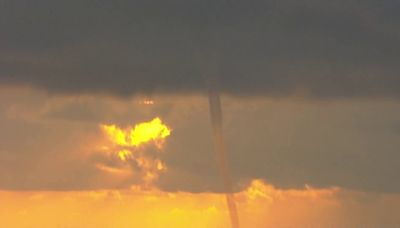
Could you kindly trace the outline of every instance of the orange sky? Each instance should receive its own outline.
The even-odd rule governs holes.
[[[400,228],[400,101],[400,5],[398,0],[306,0],[104,0],[96,1],[74,0],[0,0],[0,228],[102,228],[169,228]]]
[[[207,103],[201,96],[181,97],[154,97],[151,104],[142,102],[150,98],[137,97],[125,100],[104,96],[52,96],[37,90],[8,88],[0,91],[1,155],[0,227],[22,228],[41,227],[83,227],[87,228],[110,227],[178,228],[183,227],[229,227],[229,217],[224,196],[221,192],[221,181],[217,170],[211,143]],[[296,100],[252,99],[239,99],[225,98],[226,134],[230,155],[234,158],[231,162],[241,227],[251,228],[280,227],[395,227],[399,225],[400,193],[384,191],[389,182],[377,183],[372,173],[353,176],[363,168],[358,161],[370,161],[368,150],[378,143],[388,151],[395,145],[395,138],[388,134],[386,138],[368,138],[369,131],[362,131],[362,137],[355,137],[357,130],[352,123],[363,124],[376,120],[372,107],[381,106],[396,119],[396,105],[390,102],[376,104],[364,103],[357,101],[336,102],[328,104],[313,103]],[[351,171],[344,171],[330,165],[335,156],[350,159],[337,164],[342,165],[352,161]],[[372,191],[363,187],[363,179],[370,186],[382,187],[382,191]],[[349,121],[346,116],[357,116],[369,111],[369,116]],[[151,131],[135,130],[151,124]],[[377,166],[391,163],[378,160],[373,160]],[[335,175],[346,178],[347,182],[340,183]],[[136,145],[133,140],[139,133],[140,143]],[[114,126],[110,132],[105,131],[103,126]],[[386,171],[383,165],[376,173],[381,178],[380,170]],[[384,149],[379,156],[386,159]]]
[[[58,192],[38,191],[21,192],[15,191],[0,191],[0,227],[85,227],[89,228],[106,227],[160,227],[181,228],[190,227],[197,228],[208,227],[212,228],[229,227],[229,219],[226,209],[224,196],[220,194],[206,193],[164,192],[156,189],[147,189],[134,188],[127,190],[107,190]],[[314,189],[309,187],[299,190],[279,190],[256,179],[244,190],[236,194],[240,217],[241,227],[252,227],[256,228],[269,227],[355,227],[363,226],[370,227],[395,227],[400,221],[396,215],[400,209],[400,194],[375,196],[361,193],[342,190],[338,188],[322,189]]]

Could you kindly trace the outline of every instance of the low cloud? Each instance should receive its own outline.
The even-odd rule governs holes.
[[[0,83],[8,85],[26,85],[43,88],[53,93],[103,93],[119,95],[166,93],[203,93],[206,86],[204,76],[210,73],[208,60],[215,57],[219,70],[221,89],[224,93],[241,96],[257,95],[276,96],[297,95],[320,98],[345,97],[399,97],[400,86],[398,61],[400,51],[399,32],[400,18],[397,13],[400,6],[396,1],[384,0],[378,4],[374,1],[295,1],[291,0],[245,1],[140,1],[51,1],[45,0],[33,1],[7,1],[1,2],[0,45]]]
[[[117,153],[125,148],[111,149],[98,125],[104,123],[114,123],[123,129],[158,116],[173,130],[160,151],[154,146],[147,149],[145,155],[163,162],[167,168],[151,184],[169,192],[224,192],[218,172],[211,134],[207,99],[200,96],[154,96],[154,105],[144,105],[139,97],[124,100],[101,96],[47,96],[36,90],[29,91],[9,89],[0,91],[0,189],[38,190],[119,189],[143,184],[142,170],[123,165]],[[258,98],[249,97],[240,99],[223,97],[224,115],[224,129],[235,191],[240,191],[252,179],[262,179],[281,189],[300,189],[307,185],[319,188],[329,188],[333,186],[362,191],[382,193],[399,192],[400,186],[396,179],[399,172],[399,121],[400,109],[397,102],[388,100],[359,100],[355,99],[321,102],[302,100]],[[57,116],[52,115],[56,109]]]

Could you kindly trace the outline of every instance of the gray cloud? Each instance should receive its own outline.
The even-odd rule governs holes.
[[[116,153],[104,153],[101,147],[109,144],[103,144],[99,123],[115,123],[123,127],[160,116],[172,129],[172,134],[166,141],[164,152],[148,153],[165,162],[168,168],[154,184],[167,191],[188,191],[192,192],[223,191],[216,163],[209,121],[207,98],[199,96],[154,96],[155,106],[139,105],[140,98],[128,99],[118,99],[102,96],[47,96],[35,90],[27,91],[9,89],[0,93],[0,189],[37,189],[56,190],[122,188],[141,183],[140,169],[133,169],[137,175],[127,176],[104,172],[95,165],[100,164],[113,168],[126,168],[116,157]],[[287,189],[302,188],[307,184],[316,187],[338,186],[348,189],[376,192],[400,192],[400,183],[395,181],[400,170],[399,137],[399,123],[400,107],[397,101],[381,100],[351,99],[328,101],[314,101],[287,99],[252,98],[223,98],[225,130],[232,174],[236,190],[242,189],[249,180],[260,178],[275,186]]]
[[[398,133],[396,129],[399,123],[398,116],[400,110],[397,102],[379,101],[359,101],[355,100],[327,103],[318,103],[288,100],[262,100],[253,101],[250,99],[225,101],[225,129],[230,158],[230,163],[236,187],[253,178],[261,178],[281,188],[300,188],[307,184],[316,187],[325,187],[336,186],[364,191],[381,192],[400,192],[400,185],[393,182],[399,170]],[[218,176],[212,175],[217,173],[211,138],[207,136],[211,131],[207,125],[207,106],[201,112],[194,111],[189,115],[192,120],[175,132],[169,143],[165,159],[177,172],[166,172],[159,184],[168,190],[187,189],[191,191],[206,191],[210,189],[222,192],[222,187]]]
[[[207,73],[207,64],[203,65],[204,59],[217,55],[222,92],[237,95],[256,95],[283,96],[295,94],[317,97],[332,97],[373,96],[399,97],[400,86],[398,61],[400,50],[399,34],[400,19],[398,15],[399,3],[390,0],[380,1],[295,1],[291,0],[277,1],[184,1],[180,0],[162,1],[20,1],[2,0],[0,4],[0,84],[25,84],[42,88],[55,93],[89,93],[96,92],[123,95],[164,92],[203,92],[205,85],[203,75]]]

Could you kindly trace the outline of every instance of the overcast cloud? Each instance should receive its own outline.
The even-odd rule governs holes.
[[[222,191],[215,162],[209,124],[207,99],[197,94],[204,94],[209,76],[218,75],[221,90],[224,94],[223,103],[226,136],[235,187],[238,191],[253,178],[260,178],[278,187],[287,188],[301,188],[306,184],[318,187],[340,186],[344,188],[375,192],[400,192],[400,183],[396,181],[399,172],[400,96],[400,2],[392,0],[373,1],[339,0],[335,1],[321,0],[296,1],[292,0],[200,0],[134,0],[130,1],[42,0],[0,0],[0,189],[49,189],[54,190],[124,188],[140,181],[132,177],[118,179],[99,170],[95,165],[109,158],[98,154],[99,123],[112,123],[127,126],[159,116],[174,129],[160,158],[170,167],[155,183],[160,188],[171,191]],[[138,94],[146,94],[146,98],[155,98],[156,105],[143,108],[139,103]]]
[[[399,13],[400,3],[392,0],[374,1],[341,0],[337,1],[318,0],[298,1],[291,0],[257,1],[188,0],[126,1],[100,1],[0,0],[0,83],[8,85],[22,84],[43,88],[54,93],[89,93],[96,92],[121,95],[164,92],[174,93],[191,92],[203,92],[206,83],[204,78],[208,73],[208,59],[215,58],[218,65],[221,88],[223,92],[235,95],[252,95],[285,96],[295,94],[320,98],[329,97],[380,96],[397,98],[400,94],[399,64],[400,54]]]

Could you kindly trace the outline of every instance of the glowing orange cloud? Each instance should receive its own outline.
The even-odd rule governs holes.
[[[102,146],[108,150],[111,150],[116,157],[121,161],[127,164],[134,164],[134,166],[140,168],[140,172],[144,183],[147,187],[154,180],[158,178],[160,172],[166,171],[167,167],[162,161],[156,158],[146,156],[145,150],[146,149],[140,146],[150,143],[154,143],[159,150],[163,145],[165,138],[171,134],[171,129],[160,120],[159,116],[150,121],[139,123],[134,126],[123,129],[113,124],[109,125],[101,125],[101,128],[112,145]],[[99,167],[103,171],[115,174],[119,172],[108,172],[115,170],[111,167],[105,168],[101,164]]]
[[[153,121],[141,123],[135,126],[135,127],[130,133],[131,145],[138,146],[142,144],[152,140],[156,141],[156,142],[165,138],[170,135],[171,130],[164,124],[162,123],[161,119],[157,117],[152,120]]]
[[[122,129],[114,125],[102,125],[103,130],[111,141],[115,144],[121,146],[134,146],[136,147],[148,142],[153,141],[158,145],[164,141],[162,140],[170,135],[171,131],[169,127],[162,123],[161,118],[157,117],[152,120],[148,122],[139,123],[132,128]]]
[[[125,146],[129,145],[127,140],[127,136],[125,131],[119,128],[115,125],[102,125],[102,128],[107,135],[110,140],[114,143],[121,146]]]

